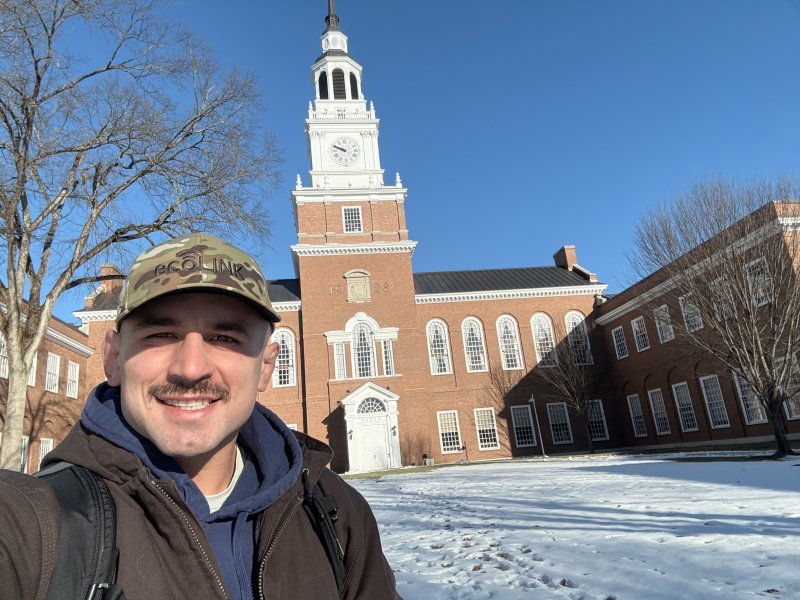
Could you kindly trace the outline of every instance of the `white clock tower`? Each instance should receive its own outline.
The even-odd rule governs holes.
[[[389,186],[385,185],[378,144],[379,119],[371,102],[368,108],[362,86],[362,66],[349,55],[348,41],[329,0],[325,31],[321,37],[322,53],[310,68],[315,92],[305,123],[311,168],[307,186],[299,175],[292,196],[299,242],[291,247],[302,296],[300,323],[305,372],[303,378],[306,420],[311,434],[327,438],[341,463],[336,467],[363,470],[400,466],[400,429],[398,406],[407,383],[402,373],[406,366],[401,355],[423,355],[411,347],[417,345],[415,296],[411,258],[417,243],[409,240],[404,207],[407,192],[397,174]]]

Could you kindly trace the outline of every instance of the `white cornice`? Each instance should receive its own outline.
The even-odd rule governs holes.
[[[546,288],[487,291],[473,292],[466,292],[439,294],[416,294],[415,299],[416,304],[431,304],[440,303],[522,299],[564,296],[595,295],[601,294],[608,286],[604,284],[586,286],[577,286]]]
[[[102,311],[75,311],[71,314],[77,318],[80,319],[83,324],[90,322],[111,321],[115,321],[118,311],[116,310],[104,310]]]
[[[380,202],[391,201],[404,202],[408,189],[403,187],[382,186],[375,188],[368,187],[360,188],[319,188],[307,187],[297,188],[291,191],[291,195],[297,203],[336,203],[346,201],[352,202],[356,196],[370,196],[361,201]],[[382,174],[383,170],[373,172],[374,174]],[[317,173],[324,174],[324,170]]]
[[[273,302],[273,308],[278,312],[299,312],[301,309],[301,301],[289,301],[287,302]]]
[[[319,256],[364,254],[413,253],[417,245],[417,241],[406,241],[402,242],[373,242],[358,244],[298,244],[290,246],[294,256]]]

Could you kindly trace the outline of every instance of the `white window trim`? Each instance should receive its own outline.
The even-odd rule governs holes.
[[[556,367],[559,365],[557,353],[557,348],[552,319],[545,313],[539,312],[531,316],[531,332],[533,340],[535,353],[537,361],[537,366],[541,368],[547,368]],[[543,363],[543,358],[540,352],[539,345],[537,338],[537,328],[534,322],[540,320],[547,325],[548,329],[547,333],[549,336],[552,347],[549,353],[549,360]]]
[[[566,341],[569,347],[572,356],[576,363],[586,366],[594,364],[591,346],[586,325],[586,316],[578,311],[569,311],[565,316],[564,321],[567,334]],[[579,336],[582,338],[581,343],[584,345],[586,353],[585,360],[579,363],[575,355],[573,343],[575,336]],[[570,326],[570,318],[578,318],[574,326]]]
[[[595,419],[602,422],[604,434],[602,437],[591,437],[591,441],[608,441],[609,439],[608,424],[605,416],[603,404],[601,399],[593,399],[589,400],[590,410],[592,405],[597,406],[599,410],[599,419]],[[589,423],[589,427],[590,437],[592,434],[591,420]]]
[[[383,376],[392,376],[396,375],[394,363],[393,341],[389,339],[381,340],[381,351],[383,366]]]
[[[485,333],[482,322],[475,317],[470,316],[464,319],[461,325],[462,339],[464,350],[466,367],[467,373],[486,372],[489,370],[488,365],[488,358],[486,350]],[[472,368],[470,362],[470,356],[468,351],[467,334],[467,327],[468,323],[475,323],[477,326],[477,330],[480,340],[480,348],[483,360],[483,365],[479,368]]]
[[[30,387],[35,387],[37,382],[38,354],[34,354],[30,369],[28,375],[27,385]]]
[[[511,406],[512,427],[514,432],[514,443],[517,448],[536,447],[538,443],[535,425],[530,405],[529,404]],[[530,425],[531,433],[532,443],[520,443],[517,434],[517,425],[518,423],[517,416],[515,416],[521,412],[527,412],[527,418]]]
[[[573,443],[573,438],[569,414],[566,403],[562,402],[557,402],[555,403],[548,403],[547,406],[548,422],[550,427],[551,437],[554,445],[564,445]],[[553,419],[554,411],[558,410],[560,412],[563,408],[563,414],[566,418],[567,429],[569,436],[569,440],[555,441],[555,435]]]
[[[670,341],[674,340],[675,337],[668,306],[665,304],[655,309],[653,314],[659,338],[659,342],[663,344]]]
[[[656,434],[658,436],[671,434],[671,426],[666,408],[666,403],[663,397],[663,391],[659,388],[655,388],[647,391],[649,401],[654,423]],[[666,430],[660,430],[658,416],[661,411],[656,409],[656,401],[660,401],[661,406],[663,410],[663,415],[666,426]],[[654,399],[657,393],[658,399]]]
[[[495,411],[491,408],[487,408],[478,408],[474,409],[474,418],[479,451],[495,450],[500,449],[500,445],[499,434],[497,426]],[[493,427],[495,442],[493,445],[484,445],[481,440],[480,435],[479,418],[479,414],[491,414],[491,423]]]
[[[22,435],[22,452],[20,466],[20,472],[24,473],[28,473],[30,446],[30,437],[27,435]]]
[[[612,339],[617,359],[621,360],[628,357],[629,355],[625,338],[624,330],[622,325],[612,329]]]
[[[281,327],[272,332],[272,341],[279,344],[279,352],[272,375],[272,384],[273,388],[297,387],[297,364],[296,339],[293,331],[289,328]],[[279,364],[281,344],[279,339],[283,339],[289,353],[289,361],[290,365],[288,383],[280,383],[279,370]]]
[[[750,262],[745,266],[746,274],[751,300],[754,306],[758,307],[763,306],[772,302],[774,298],[774,286],[771,275],[769,272],[768,265],[765,257],[761,256]],[[768,291],[768,295],[761,301],[756,295],[753,266],[759,263],[763,265],[763,270],[765,274]]]
[[[48,351],[48,356],[45,381],[45,390],[54,393],[58,393],[59,389],[60,362],[61,358],[60,355]]]
[[[681,426],[681,431],[685,433],[699,431],[699,424],[688,384],[685,380],[671,385],[671,387],[680,426]],[[688,427],[684,421],[684,416],[681,405],[679,401],[679,396],[678,389],[685,389],[685,390],[688,401],[688,407],[691,409],[692,417],[695,423],[694,427]]]
[[[744,386],[747,385],[745,380],[737,373],[734,371],[732,372],[735,385],[742,409],[745,422],[746,425],[755,425],[768,423],[768,419],[766,415],[766,411],[763,405],[758,398],[755,398],[755,410],[762,418],[750,420],[748,416],[747,401],[746,398],[747,395],[744,390]]]
[[[430,374],[436,376],[445,375],[449,375],[453,373],[451,346],[450,347],[449,333],[447,325],[442,319],[431,319],[426,326],[426,337],[429,361]],[[445,355],[447,359],[447,370],[442,372],[434,371],[434,357],[432,352],[429,327],[430,328],[432,324],[437,324],[442,326]]]
[[[628,403],[629,413],[634,433],[634,437],[639,438],[647,437],[647,430],[646,421],[643,412],[640,399],[638,394],[629,394],[626,398]],[[640,423],[643,430],[640,434],[637,431],[637,417],[641,420]],[[636,410],[639,414],[634,416],[634,411],[632,401],[634,398],[636,402]]]
[[[67,380],[65,394],[67,398],[71,398],[75,399],[78,397],[80,373],[80,365],[68,359]]]
[[[459,420],[457,410],[449,410],[447,411],[437,411],[437,422],[440,446],[442,454],[455,454],[463,451],[463,439],[461,435]],[[442,415],[454,415],[454,418],[459,447],[456,449],[445,450],[445,449],[442,437]]]
[[[643,352],[651,348],[648,335],[645,321],[643,316],[639,316],[631,321],[631,328],[634,339],[637,352]]]
[[[347,234],[352,233],[363,233],[364,229],[363,224],[363,215],[361,206],[342,206],[342,216],[343,232]],[[349,210],[353,210],[357,211],[358,216],[358,220],[359,230],[354,230],[348,231],[347,226],[347,221],[346,212]]]
[[[691,295],[687,295],[679,297],[679,304],[683,318],[685,330],[690,333],[704,329],[704,323],[699,308],[696,303],[692,300]],[[694,313],[699,324],[690,325],[689,321],[690,313],[690,308],[694,308]]]
[[[334,376],[336,380],[342,380],[347,379],[346,351],[344,342],[333,342],[334,362]]]
[[[731,422],[728,413],[723,392],[717,375],[707,375],[709,376],[700,377],[699,379],[701,391],[703,395],[709,420],[709,424],[712,429],[725,429],[731,427]],[[709,399],[704,382],[713,380],[716,381],[716,389],[719,393],[720,399],[720,404],[724,413],[726,423],[718,425],[714,425],[714,420]]]
[[[40,438],[39,443],[39,458],[37,468],[37,470],[41,469],[41,464],[46,455],[53,449],[53,438]]]
[[[510,315],[505,314],[500,316],[496,321],[496,327],[498,342],[501,358],[502,370],[521,370],[525,368],[525,364],[519,331],[518,324],[515,318]],[[518,365],[517,367],[511,367],[507,366],[506,352],[504,351],[501,327],[501,321],[509,321],[511,325],[511,329],[514,336],[514,350],[516,354]]]

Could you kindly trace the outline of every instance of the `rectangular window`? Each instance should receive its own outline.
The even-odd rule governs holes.
[[[36,385],[37,368],[38,362],[38,355],[34,354],[30,369],[29,371],[27,385],[30,387],[35,387]]]
[[[345,346],[344,342],[336,342],[334,345],[334,352],[335,374],[336,379],[346,379],[347,377],[346,369]]]
[[[641,316],[631,321],[631,326],[635,341],[636,347],[638,352],[644,351],[650,348],[649,338],[647,332],[644,318]]]
[[[547,409],[553,442],[555,444],[568,444],[573,442],[566,403],[547,403]]]
[[[363,231],[361,212],[361,207],[343,207],[342,210],[343,214],[344,232],[347,233],[358,233]]]
[[[37,469],[38,471],[41,467],[41,464],[46,455],[53,449],[53,438],[41,438],[39,444],[39,459]]]
[[[68,369],[66,391],[66,397],[71,398],[78,398],[79,369],[79,365],[71,361],[68,361]]]
[[[767,415],[764,407],[757,397],[751,384],[736,372],[733,372],[733,376],[738,395],[743,409],[746,424],[751,425],[765,423],[767,422]]]
[[[627,400],[635,437],[647,437],[647,432],[646,425],[638,394],[634,394],[627,396]]]
[[[659,340],[662,344],[675,338],[668,307],[667,305],[662,305],[654,310],[654,318],[659,336]]]
[[[22,453],[20,466],[19,471],[23,473],[28,473],[29,450],[29,446],[30,438],[26,435],[22,435]]]
[[[517,448],[537,446],[537,442],[532,418],[531,407],[527,405],[511,406],[512,425],[514,432],[515,443]]]
[[[617,358],[620,359],[626,358],[628,355],[628,351],[623,328],[621,326],[612,330],[612,334]]]
[[[671,433],[671,430],[662,393],[661,388],[658,388],[647,391],[649,399],[657,435],[666,435]]]
[[[8,378],[9,371],[9,367],[7,355],[7,346],[4,337],[0,333],[0,378]]]
[[[753,304],[760,307],[773,301],[773,287],[766,260],[763,256],[749,263],[746,267],[746,272],[750,294]]]
[[[702,329],[704,325],[699,309],[696,304],[689,295],[679,297],[679,304],[682,312],[685,328],[687,332],[693,332]]]
[[[442,411],[437,413],[439,429],[441,448],[443,454],[462,452],[462,446],[458,421],[457,411]]]
[[[478,441],[479,450],[491,450],[500,448],[494,410],[490,408],[477,408],[474,412]]]
[[[733,295],[730,283],[726,277],[722,277],[715,280],[711,283],[710,289],[713,299],[714,310],[717,321],[721,321],[726,319],[735,317],[736,313]]]
[[[698,426],[687,382],[681,382],[672,385],[673,394],[678,412],[681,428],[683,432],[698,431]]]
[[[608,431],[603,408],[602,400],[597,399],[595,400],[590,400],[588,404],[588,410],[587,414],[589,431],[592,441],[604,441],[609,439]]]
[[[60,356],[52,353],[48,352],[47,366],[46,371],[45,390],[50,392],[57,393],[59,388]]]
[[[393,353],[392,340],[382,340],[382,350],[384,369],[384,375],[390,376],[394,374]]]
[[[711,376],[701,377],[700,381],[712,428],[722,428],[729,427],[730,425],[723,397],[717,376],[712,374]]]
[[[791,370],[785,383],[782,387],[787,397],[784,403],[784,409],[788,419],[792,420],[796,419],[800,419],[800,367],[797,362],[796,355],[792,355],[791,360],[792,361]],[[776,370],[786,361],[778,360]]]

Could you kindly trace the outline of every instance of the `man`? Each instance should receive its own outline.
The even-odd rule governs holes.
[[[375,600],[398,598],[392,573],[383,555],[374,517],[363,498],[326,467],[332,455],[327,445],[289,430],[277,416],[256,402],[257,393],[266,389],[278,357],[278,344],[268,342],[274,324],[280,320],[267,295],[267,283],[255,261],[242,251],[208,234],[196,234],[166,242],[145,252],[134,261],[122,291],[115,330],[107,333],[102,350],[107,381],[91,392],[78,425],[45,460],[43,466],[61,460],[85,466],[105,479],[117,508],[118,584],[128,600],[174,599],[337,599],[335,577],[327,554],[301,504],[305,493],[317,483],[338,502],[336,533],[345,555],[344,598]],[[0,598],[42,598],[53,565],[45,566],[56,542],[25,532],[33,517],[26,502],[3,503],[0,489],[0,520],[16,533],[0,530]],[[46,484],[32,478],[31,486],[47,497]]]

